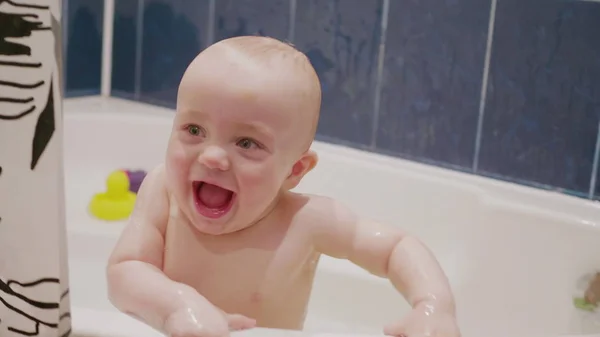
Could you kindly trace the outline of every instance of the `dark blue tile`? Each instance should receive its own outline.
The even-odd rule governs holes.
[[[94,94],[100,93],[101,77],[102,39],[103,13],[104,0],[69,0],[67,10],[67,33],[68,37],[65,74],[66,96],[79,96],[81,93]]]
[[[297,2],[294,44],[308,55],[320,78],[323,94],[321,115],[317,132],[320,138],[362,146],[370,144],[372,136],[373,113],[378,51],[380,41],[382,0],[334,0],[330,1],[316,0],[302,0]]]
[[[600,107],[600,47],[598,36],[600,29],[600,3],[581,1],[545,1],[543,5],[533,0],[504,0],[498,2],[488,87],[480,161],[481,170],[494,174],[582,193],[587,193],[589,189]]]
[[[288,36],[290,20],[290,0],[271,0],[267,1],[245,0],[217,0],[215,8],[215,41],[217,41],[235,36],[246,35],[260,35],[273,37],[282,40],[287,40]]]
[[[135,89],[136,39],[137,26],[138,22],[138,4],[139,0],[117,0],[115,4],[113,27],[112,69],[111,82],[111,94],[124,97],[134,97]]]
[[[376,148],[416,160],[454,166],[471,167],[473,158],[486,47],[490,7],[490,0],[456,0],[448,1],[426,0],[390,1],[389,19],[386,36],[385,57]]]
[[[209,0],[153,0],[146,2],[144,10],[143,29],[141,87],[141,100],[169,107],[175,107],[177,90],[182,75],[189,64],[205,46],[207,33],[209,12]]]

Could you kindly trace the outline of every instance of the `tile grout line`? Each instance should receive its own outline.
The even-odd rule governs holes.
[[[135,54],[134,86],[134,99],[139,101],[141,93],[141,87],[142,55],[143,42],[144,12],[144,0],[138,0],[137,17],[136,31]]]
[[[593,199],[596,192],[596,182],[598,174],[598,169],[600,158],[600,120],[598,124],[597,138],[596,142],[594,155],[593,159],[593,163],[590,181],[590,184],[588,198]]]
[[[213,44],[215,39],[214,37],[214,33],[216,6],[215,0],[210,0],[209,2],[209,6],[208,11],[209,9],[208,17],[207,38],[206,36],[207,41],[206,48]]]
[[[382,16],[381,21],[381,27],[379,49],[377,64],[377,68],[375,88],[372,128],[372,133],[370,147],[375,149],[377,139],[381,99],[381,92],[383,84],[383,76],[385,57],[385,50],[387,31],[389,12],[390,0],[383,0]]]
[[[288,42],[293,43],[295,36],[295,30],[296,8],[297,4],[296,0],[291,0],[289,1],[290,7],[289,17],[288,38]]]
[[[104,0],[103,17],[102,47],[101,74],[101,95],[105,97],[109,97],[111,92],[112,82],[112,63],[113,45],[114,31],[113,33],[114,26],[115,0]]]
[[[477,172],[479,163],[479,159],[482,137],[482,131],[484,118],[489,76],[489,70],[493,40],[497,0],[491,0],[489,24],[488,27],[488,33],[486,45],[486,50],[484,64],[482,83],[479,106],[478,118],[475,141],[475,145],[472,169],[473,172]]]

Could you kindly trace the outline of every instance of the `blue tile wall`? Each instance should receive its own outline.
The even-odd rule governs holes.
[[[430,161],[470,168],[473,160],[485,55],[491,1],[469,0],[440,1],[436,0],[420,0],[416,1],[391,1],[388,22],[378,130],[376,142],[376,148],[419,160]]]
[[[600,47],[595,36],[600,29],[600,2],[549,0],[542,6],[535,0],[304,0],[117,0],[115,6],[112,91],[115,95],[174,108],[178,83],[186,67],[197,53],[216,41],[239,35],[266,35],[291,42],[308,56],[319,75],[323,91],[322,115],[317,132],[318,139],[444,167],[589,198],[600,197],[600,173],[597,166],[600,113]]]
[[[206,42],[209,14],[209,0],[148,0],[144,2],[143,23],[140,87],[140,100],[174,108],[179,82],[187,66],[200,51],[206,47]]]
[[[258,35],[269,36],[283,40],[289,39],[290,21],[290,0],[284,0],[260,1],[252,0],[220,0],[215,2],[215,31],[214,42],[235,36],[246,35]]]
[[[491,59],[479,168],[483,171],[551,186],[583,194],[588,193],[600,114],[600,44],[596,33],[600,31],[600,4],[586,1],[544,1],[544,7],[533,1],[511,0],[498,1],[493,49]]]
[[[117,0],[115,4],[111,94],[123,98],[129,98],[153,104],[174,108],[175,104],[178,84],[187,66],[192,60],[207,45],[209,14],[209,0]]]
[[[134,98],[136,75],[136,39],[138,20],[138,10],[139,0],[119,0],[115,2],[115,8],[113,26],[113,39],[112,58],[111,81],[111,94],[117,96],[127,98]]]
[[[103,10],[104,0],[63,0],[63,48],[65,52],[63,56],[63,73],[65,84],[65,97],[88,95],[100,94],[101,76]]]
[[[301,50],[307,54],[320,78],[323,93],[321,114],[317,134],[320,139],[339,141],[361,147],[368,146],[373,136],[373,116],[377,69],[378,50],[381,37],[382,0],[336,0],[332,1],[312,0],[298,0],[296,6],[294,43]]]

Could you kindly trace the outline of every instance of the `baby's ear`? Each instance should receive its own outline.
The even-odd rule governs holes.
[[[296,187],[304,176],[315,167],[318,161],[318,157],[315,151],[309,150],[304,153],[300,159],[295,162],[293,166],[290,174],[284,182],[284,187],[286,190],[290,190]]]

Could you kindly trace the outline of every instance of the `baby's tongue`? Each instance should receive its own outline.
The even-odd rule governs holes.
[[[214,185],[203,183],[200,187],[198,193],[198,197],[203,204],[210,208],[221,208],[227,205],[230,200],[232,196],[232,192]]]

